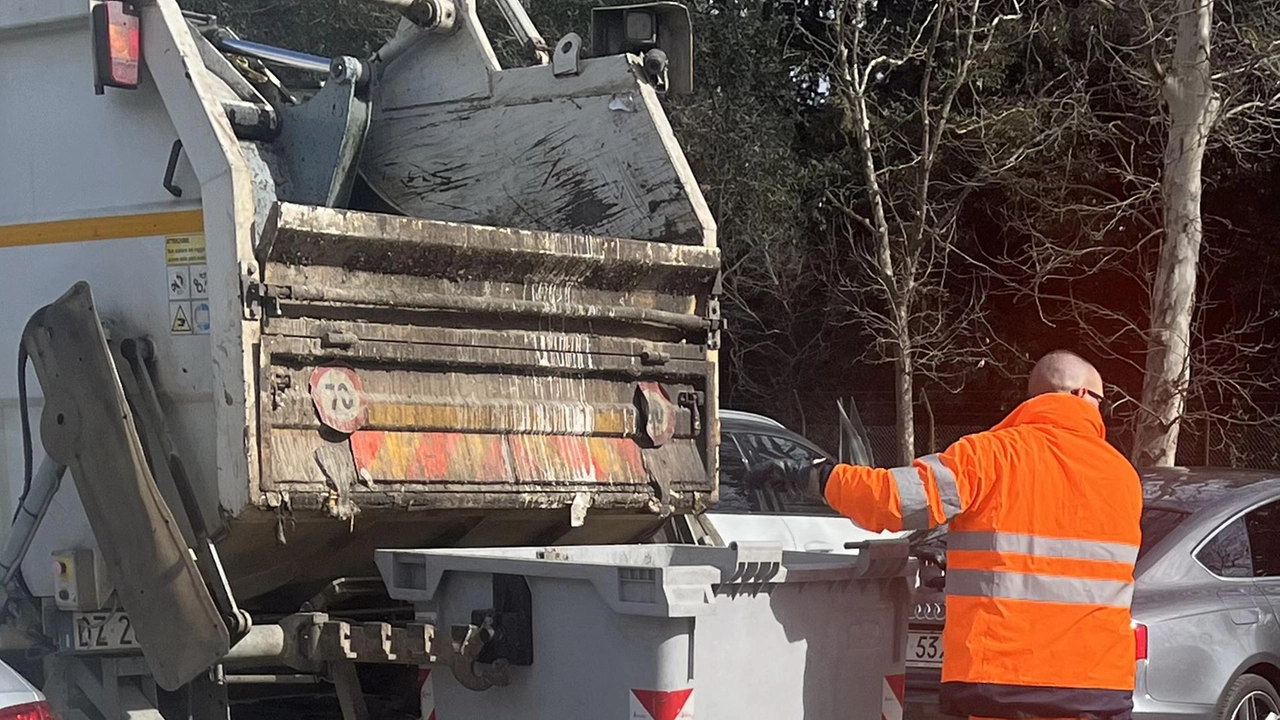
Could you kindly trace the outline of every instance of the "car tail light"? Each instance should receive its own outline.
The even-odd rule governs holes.
[[[1148,629],[1143,623],[1131,622],[1134,631],[1136,660],[1146,660],[1148,657]]]
[[[0,709],[0,720],[54,720],[54,717],[50,711],[47,702],[42,701],[33,703],[24,704]]]
[[[133,89],[138,87],[141,55],[139,17],[137,10],[129,3],[118,0],[104,0],[93,7],[93,23],[95,47],[95,83],[98,91],[107,86],[120,88]]]

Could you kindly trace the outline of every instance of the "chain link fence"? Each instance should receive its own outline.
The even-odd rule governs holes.
[[[1181,430],[1176,464],[1190,467],[1203,466],[1266,469],[1280,469],[1280,428],[1270,425],[1202,424],[1185,426]],[[915,456],[941,451],[964,435],[988,430],[989,426],[973,424],[937,425],[931,435],[926,427],[917,431]],[[895,426],[874,425],[865,427],[876,465],[890,468],[900,463]],[[810,424],[807,429],[809,438],[833,454],[839,446],[838,424]],[[1108,439],[1119,451],[1128,456],[1132,442],[1132,432],[1126,428],[1109,430]]]
[[[1200,418],[1184,420],[1180,433],[1176,464],[1188,467],[1229,467],[1280,470],[1280,397],[1266,402],[1264,409],[1275,422],[1252,424]],[[820,391],[798,394],[789,402],[740,408],[769,415],[807,437],[833,456],[840,448],[839,402],[848,402],[848,396]],[[962,408],[936,406],[938,424],[931,423],[928,414],[918,411],[915,456],[941,451],[964,435],[986,430],[1001,419],[1011,406],[1007,399],[1003,402],[978,402]],[[854,406],[865,427],[875,463],[883,468],[900,464],[895,427],[891,424],[894,413],[892,395],[869,393],[860,396]],[[1108,422],[1108,440],[1128,458],[1132,446],[1132,428],[1119,417]]]
[[[1179,466],[1199,466],[1267,469],[1280,469],[1280,428],[1270,424],[1248,425],[1232,423],[1211,423],[1202,421],[1198,423],[1185,423],[1180,431],[1176,462]],[[1127,454],[1132,446],[1132,432],[1127,428],[1110,432],[1108,438],[1118,449]]]

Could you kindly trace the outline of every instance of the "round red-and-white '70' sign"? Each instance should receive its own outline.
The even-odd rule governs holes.
[[[318,367],[312,374],[310,380],[310,393],[319,418],[323,424],[340,432],[350,434],[360,429],[365,421],[367,405],[359,378],[355,371],[347,367],[335,366]]]

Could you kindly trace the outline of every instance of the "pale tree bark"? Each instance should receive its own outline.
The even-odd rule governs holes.
[[[914,371],[909,353],[901,351],[904,341],[899,342],[900,351],[895,363],[896,430],[899,442],[899,462],[904,466],[910,466],[915,456],[914,400]]]
[[[1220,111],[1220,100],[1212,85],[1210,55],[1213,14],[1213,0],[1179,0],[1173,61],[1163,81],[1162,94],[1169,111],[1170,122],[1163,171],[1164,234],[1152,292],[1151,321],[1140,412],[1133,451],[1134,462],[1141,466],[1173,466],[1190,381],[1190,351],[1203,226],[1201,217],[1202,167],[1208,137]]]

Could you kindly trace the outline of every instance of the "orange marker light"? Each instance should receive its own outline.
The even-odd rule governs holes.
[[[132,4],[120,0],[105,0],[93,7],[93,19],[95,46],[95,86],[100,95],[104,86],[133,89],[138,86],[141,57],[139,14]]]

